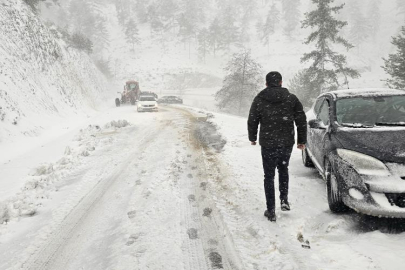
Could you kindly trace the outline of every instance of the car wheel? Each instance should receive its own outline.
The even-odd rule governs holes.
[[[349,209],[344,203],[343,201],[341,192],[338,181],[338,176],[335,171],[330,162],[326,160],[325,167],[325,174],[327,190],[327,194],[329,207],[332,212],[336,213],[340,213],[348,211]]]
[[[305,167],[314,167],[314,165],[311,158],[310,157],[307,151],[307,149],[303,149],[305,150],[302,150],[302,160]]]
[[[133,99],[132,96],[130,100],[131,104],[131,105],[135,105],[136,101],[134,97]]]

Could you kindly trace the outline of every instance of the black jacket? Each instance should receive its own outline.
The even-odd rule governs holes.
[[[295,134],[294,129],[294,121],[297,128],[298,137],[297,140],[297,144],[305,144],[306,142],[307,129],[306,116],[301,103],[295,95],[290,93],[286,88],[272,86],[263,90],[255,97],[250,110],[248,121],[248,125],[249,141],[257,141],[257,134],[259,123],[260,125],[260,133],[259,144],[263,147],[286,147],[293,146]]]

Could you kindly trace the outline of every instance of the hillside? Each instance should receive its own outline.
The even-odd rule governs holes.
[[[96,69],[88,55],[68,47],[64,41],[60,39],[57,31],[47,28],[37,17],[33,12],[18,0],[5,0],[0,7],[0,121],[0,148],[22,137],[34,137],[40,135],[45,130],[56,123],[71,119],[82,118],[86,112],[90,112],[100,105],[106,94],[106,78]]]

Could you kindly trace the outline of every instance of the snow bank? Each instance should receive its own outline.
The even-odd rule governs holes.
[[[21,1],[13,0],[5,0],[0,7],[0,140],[0,144],[16,140],[20,136],[28,137],[38,136],[54,122],[66,117],[76,117],[96,108],[101,102],[106,94],[106,80],[93,64],[89,56],[69,47],[59,38],[59,34],[54,30],[47,28]]]
[[[116,130],[131,125],[125,120],[119,120],[108,123],[102,128],[97,125],[90,125],[78,133],[71,144],[67,146],[63,157],[54,163],[46,163],[32,169],[30,173],[26,178],[25,183],[21,189],[17,194],[5,201],[0,201],[0,224],[6,223],[13,219],[17,219],[21,217],[32,216],[38,213],[43,203],[47,200],[51,198],[52,193],[58,191],[58,184],[62,181],[66,181],[66,177],[72,170],[77,168],[84,163],[85,159],[93,153],[96,149],[111,145],[114,141],[113,137],[109,136],[105,136],[105,134],[110,134]]]
[[[200,121],[196,123],[195,130],[195,135],[196,137],[203,146],[206,147],[214,149],[218,152],[222,150],[226,143],[226,141],[218,131],[218,127],[213,123],[209,121]]]

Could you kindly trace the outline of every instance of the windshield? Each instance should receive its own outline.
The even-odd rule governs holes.
[[[135,83],[130,83],[129,85],[129,89],[132,90],[137,89],[137,84]]]
[[[342,125],[359,127],[363,126],[390,125],[405,125],[405,96],[380,96],[378,97],[363,97],[347,98],[341,99],[336,102],[336,114],[338,123]]]
[[[153,97],[140,97],[140,101],[155,101],[155,98]]]

